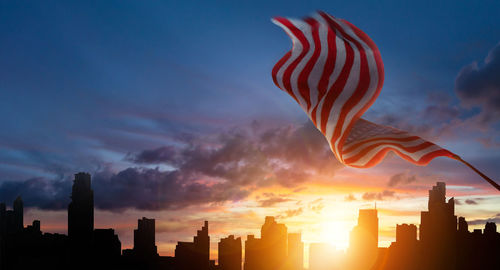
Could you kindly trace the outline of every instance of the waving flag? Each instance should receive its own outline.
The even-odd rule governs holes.
[[[328,141],[333,152],[339,161],[348,166],[360,168],[373,167],[382,161],[390,150],[402,158],[416,165],[426,165],[436,157],[443,156],[455,159],[466,165],[500,191],[499,185],[457,155],[430,142],[404,131],[390,127],[379,125],[360,118],[377,99],[384,81],[384,66],[377,46],[365,33],[348,21],[334,17],[323,12],[319,12],[313,16],[300,20],[275,17],[272,21],[285,30],[292,40],[293,48],[274,65],[272,73],[274,83],[293,97]]]
[[[402,158],[417,165],[426,165],[434,158],[444,156],[458,160],[469,167],[500,191],[499,185],[468,163],[453,153],[419,137],[394,128],[376,124],[361,118],[363,114],[373,103],[380,93],[384,78],[384,69],[379,50],[371,39],[357,27],[345,20],[337,18],[323,12],[319,12],[313,16],[300,20],[277,17],[273,19],[274,23],[283,28],[292,40],[293,48],[279,60],[272,70],[272,76],[275,84],[292,96],[326,138],[332,151],[340,162],[348,166],[360,168],[368,168],[379,164],[390,150]]]
[[[366,34],[346,20],[336,18],[323,12],[319,12],[312,17],[301,20],[274,17],[273,22],[283,28],[293,41],[293,48],[273,67],[272,74],[275,84],[294,98],[325,137],[337,159],[346,165],[361,168],[368,168],[380,163],[389,151],[393,151],[401,157],[417,165],[425,165],[438,156],[455,157],[453,153],[421,138],[397,129],[376,124],[360,118],[365,111],[371,106],[379,94],[383,84],[384,76],[383,63],[378,49],[375,44]]]

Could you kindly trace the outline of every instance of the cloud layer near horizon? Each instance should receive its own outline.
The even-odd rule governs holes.
[[[272,186],[280,186],[286,188],[293,188],[316,177],[333,177],[335,170],[341,167],[331,154],[325,140],[312,124],[308,123],[298,127],[290,126],[263,128],[256,122],[248,129],[235,129],[210,137],[188,136],[184,143],[174,144],[126,155],[125,159],[136,165],[117,172],[106,167],[94,173],[93,180],[96,208],[117,211],[129,208],[148,210],[177,209],[192,205],[207,203],[217,203],[242,200],[260,188]],[[26,207],[37,207],[43,209],[65,209],[68,203],[71,184],[71,178],[55,181],[43,178],[33,178],[25,181],[4,181],[0,186],[0,197],[9,201],[18,195],[23,195]],[[278,202],[274,196],[262,200],[261,206],[270,206]]]

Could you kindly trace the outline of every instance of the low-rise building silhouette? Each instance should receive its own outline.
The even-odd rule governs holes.
[[[242,258],[242,245],[240,237],[236,238],[232,235],[226,238],[222,238],[218,244],[218,260],[219,270],[241,270]]]
[[[158,256],[157,250],[157,246],[155,244],[155,219],[149,219],[144,217],[138,220],[138,227],[134,231],[134,245],[133,250],[135,256],[143,258],[149,258]]]
[[[117,265],[120,259],[121,253],[121,243],[118,237],[113,229],[95,229],[93,235],[93,256],[96,262],[98,262],[100,266],[110,266]]]
[[[244,270],[254,270],[263,269],[261,268],[261,264],[265,263],[262,257],[265,256],[261,247],[261,239],[257,238],[256,239],[254,235],[248,235],[246,240],[245,243],[245,253],[244,266]]]
[[[283,268],[287,260],[287,227],[283,224],[277,223],[274,217],[270,216],[267,216],[264,223],[261,228],[261,239],[256,238],[252,235],[249,235],[245,244],[245,270],[269,270]]]
[[[208,270],[210,266],[209,252],[210,246],[210,238],[208,232],[208,221],[205,221],[202,229],[197,231],[197,235],[193,237],[193,242],[178,242],[178,243],[175,249],[175,257],[176,265],[178,269],[194,270]]]
[[[304,244],[302,241],[301,237],[301,233],[289,233],[288,236],[288,248],[287,269],[290,270],[303,270],[304,266]]]
[[[387,269],[401,269],[416,270],[420,268],[418,268],[417,257],[419,249],[419,244],[417,238],[417,227],[413,224],[402,224],[396,226],[396,241],[392,243],[389,249],[388,259],[388,263],[386,266]]]

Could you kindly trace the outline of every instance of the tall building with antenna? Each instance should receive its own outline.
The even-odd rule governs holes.
[[[358,223],[351,232],[350,237],[350,245],[348,251],[348,257],[349,269],[358,270],[368,270],[374,265],[377,259],[378,255],[378,213],[377,214],[376,204],[374,209],[359,209]],[[363,260],[359,260],[359,258],[363,258]]]

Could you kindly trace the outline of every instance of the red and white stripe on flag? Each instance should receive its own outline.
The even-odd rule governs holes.
[[[345,20],[337,18],[323,12],[319,12],[313,16],[301,20],[277,17],[272,21],[285,30],[292,40],[293,48],[277,62],[272,71],[273,82],[280,88],[290,94],[308,115],[311,120],[327,139],[333,152],[338,160],[348,166],[366,168],[378,165],[389,151],[393,151],[404,159],[418,165],[426,165],[434,158],[440,156],[454,157],[453,153],[421,138],[397,129],[372,123],[360,117],[375,101],[381,90],[384,78],[384,68],[379,50],[373,41],[357,27]]]

